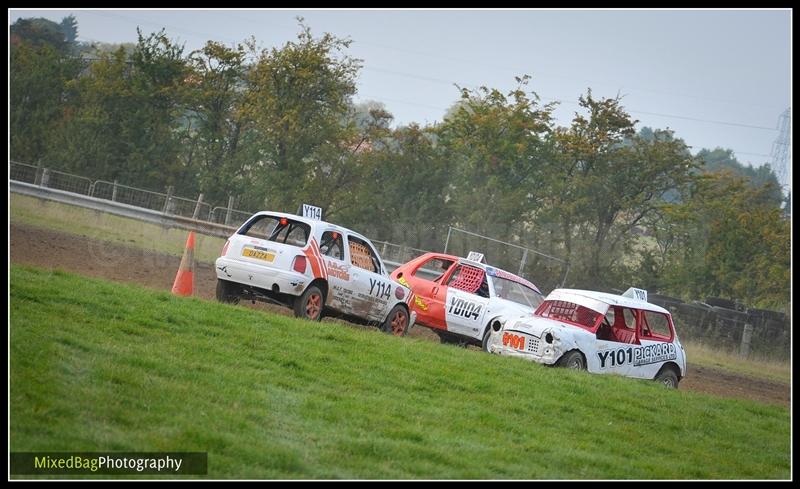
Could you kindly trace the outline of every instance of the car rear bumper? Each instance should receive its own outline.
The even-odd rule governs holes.
[[[268,266],[250,263],[245,263],[225,257],[219,257],[215,263],[216,276],[220,279],[273,291],[277,288],[277,292],[298,296],[303,292],[310,278],[302,274],[292,271],[281,270]]]

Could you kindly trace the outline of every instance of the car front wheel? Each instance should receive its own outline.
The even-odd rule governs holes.
[[[586,362],[583,356],[580,352],[576,351],[570,351],[562,357],[559,361],[559,366],[570,369],[581,370],[586,370]]]
[[[485,332],[484,333],[481,344],[482,348],[483,351],[488,353],[489,351],[489,346],[491,338],[492,333],[492,329],[491,327],[487,327]]]

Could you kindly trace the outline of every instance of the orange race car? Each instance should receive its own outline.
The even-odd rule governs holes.
[[[400,266],[390,274],[392,279],[410,288],[415,296],[410,308],[416,313],[416,322],[435,331],[443,343],[476,344],[486,350],[493,323],[503,324],[508,320],[531,315],[543,301],[543,295],[534,284],[518,276],[500,269],[486,265],[481,254],[472,252],[468,259],[441,253],[428,253]]]

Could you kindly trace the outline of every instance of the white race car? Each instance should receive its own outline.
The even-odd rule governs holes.
[[[277,212],[259,212],[247,220],[228,240],[215,264],[218,279],[216,295],[221,302],[237,303],[240,298],[276,302],[293,307],[296,316],[314,320],[320,320],[324,313],[330,313],[359,323],[376,324],[385,332],[398,336],[404,336],[415,321],[415,314],[410,312],[409,303],[413,297],[410,289],[391,280],[380,257],[371,242],[367,238],[350,230],[321,220],[321,208],[303,205],[303,216]]]
[[[667,310],[647,302],[647,294],[644,290],[631,288],[621,296],[585,290],[557,289],[550,293],[532,317],[516,319],[494,327],[489,344],[489,352],[519,357],[545,364],[585,370],[594,373],[608,373],[643,379],[653,379],[675,389],[686,374],[686,355],[675,331],[671,315]]]

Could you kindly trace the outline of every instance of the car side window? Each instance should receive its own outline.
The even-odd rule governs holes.
[[[648,339],[667,340],[671,339],[672,335],[668,317],[664,314],[653,311],[643,311],[643,319],[641,333],[643,337]]]
[[[451,266],[453,265],[454,261],[440,258],[430,258],[421,264],[417,269],[413,271],[412,276],[431,281],[439,281]]]
[[[597,331],[597,338],[602,340],[625,343],[636,343],[635,326],[636,328],[636,314],[634,310],[617,306],[610,306]]]
[[[479,268],[463,264],[459,264],[448,281],[447,285],[456,289],[475,294],[481,297],[489,298],[489,287],[485,272]]]
[[[342,236],[339,232],[331,231],[327,231],[322,234],[320,245],[320,252],[324,255],[340,260],[344,260],[344,249]]]
[[[380,262],[374,250],[363,240],[352,236],[348,236],[351,264],[359,268],[376,273],[381,273],[380,266]]]

